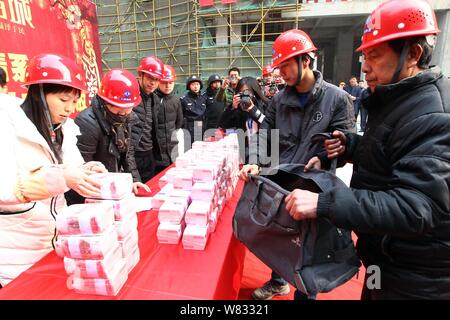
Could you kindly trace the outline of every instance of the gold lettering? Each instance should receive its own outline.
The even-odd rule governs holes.
[[[13,80],[17,82],[24,82],[25,78],[25,74],[28,58],[26,54],[18,54],[8,53],[8,57],[11,63],[11,68],[13,75]]]
[[[6,8],[5,4],[3,0],[0,0],[0,19],[5,19],[6,21],[7,17]]]

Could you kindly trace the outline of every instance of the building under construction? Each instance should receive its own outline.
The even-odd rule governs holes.
[[[300,28],[308,32],[319,49],[316,67],[324,73],[324,78],[332,82],[347,81],[351,75],[361,76],[361,57],[353,51],[359,44],[364,23],[369,13],[382,1],[377,0],[238,0],[231,4],[222,4],[222,0],[215,0],[211,6],[200,6],[201,1],[171,0],[96,0],[103,64],[105,69],[120,67],[134,71],[141,57],[153,55],[174,66],[177,72],[177,90],[180,94],[184,89],[183,83],[187,76],[194,74],[204,79],[214,73],[225,75],[229,67],[238,66],[244,75],[259,77],[263,66],[271,63],[272,43],[281,32],[294,28]],[[450,0],[433,0],[432,4],[436,11],[440,28],[442,32],[436,49],[435,62],[443,67],[444,73],[450,74]]]

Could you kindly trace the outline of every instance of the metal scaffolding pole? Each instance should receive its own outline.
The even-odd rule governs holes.
[[[175,67],[180,82],[193,73],[205,79],[212,72],[223,74],[232,64],[252,74],[259,75],[262,67],[271,60],[270,47],[276,36],[289,28],[299,28],[301,4],[297,1],[288,1],[266,0],[257,2],[242,0],[246,7],[233,4],[222,5],[220,1],[216,0],[213,6],[205,8],[200,6],[200,0],[114,0],[93,0],[97,5],[102,58],[106,70],[115,67],[124,67],[134,72],[139,58],[144,54],[157,56]],[[290,18],[285,18],[284,13],[295,12]]]

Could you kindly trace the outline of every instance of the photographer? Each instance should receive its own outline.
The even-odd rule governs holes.
[[[236,92],[237,85],[240,79],[240,72],[239,68],[235,67],[232,67],[228,72],[228,77],[224,78],[223,85],[218,92],[216,96],[216,100],[219,102],[223,102],[225,106],[225,108],[230,107],[232,103],[233,97],[237,91]]]
[[[269,100],[264,96],[256,79],[251,77],[244,77],[237,83],[236,90],[237,94],[233,98],[232,103],[230,107],[226,108],[219,122],[219,128],[224,131],[227,129],[241,129],[245,132],[247,132],[247,143],[251,135],[258,131],[260,125],[264,119],[264,111],[266,110]]]

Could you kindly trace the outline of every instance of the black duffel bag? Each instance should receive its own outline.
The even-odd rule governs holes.
[[[250,180],[246,184],[234,215],[233,226],[235,236],[242,242],[264,263],[303,293],[311,296],[321,292],[328,292],[350,280],[359,271],[360,263],[355,250],[350,231],[337,228],[330,220],[320,217],[316,219],[297,221],[290,216],[285,205],[285,197],[295,189],[302,189],[317,193],[336,187],[346,187],[345,183],[331,173],[321,170],[314,170],[304,173],[304,165],[294,164],[287,164],[276,167],[276,174],[270,174],[264,177],[250,175]]]

